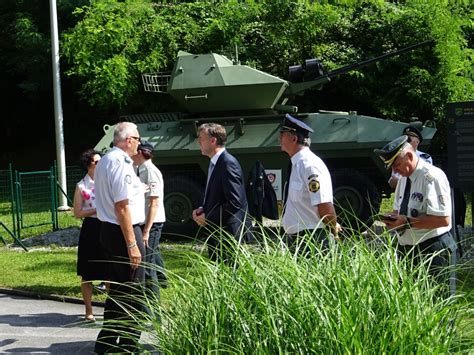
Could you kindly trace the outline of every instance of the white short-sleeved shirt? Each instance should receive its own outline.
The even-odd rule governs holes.
[[[287,234],[294,234],[306,229],[310,230],[323,227],[321,219],[316,210],[315,206],[324,203],[333,202],[333,196],[331,176],[324,162],[306,146],[291,158],[292,168],[287,200],[282,221],[283,228]]]
[[[418,150],[416,152],[417,156],[425,161],[430,164],[434,164],[433,163],[432,157],[428,154]],[[400,179],[401,177],[401,175],[397,173],[392,170],[392,172],[391,176],[395,178]]]
[[[154,219],[153,223],[162,223],[166,220],[165,216],[165,212],[163,200],[164,196],[164,186],[162,174],[160,171],[153,163],[151,159],[145,161],[138,169],[139,173],[139,177],[142,183],[146,184],[149,188],[145,195],[146,199],[145,206],[145,216],[148,216],[149,206],[148,197],[158,197],[158,205],[157,212]]]
[[[444,172],[440,169],[428,163],[421,159],[419,159],[415,170],[410,177],[402,177],[399,181],[396,188],[393,209],[399,211],[403,199],[407,178],[411,179],[410,198],[408,204],[408,217],[421,217],[426,215],[443,216],[451,216],[451,203],[450,186],[447,178]],[[450,225],[445,227],[430,229],[407,228],[398,238],[399,244],[404,245],[416,245],[428,239],[438,236],[447,232],[451,229]]]
[[[99,220],[119,225],[115,212],[115,203],[127,199],[133,225],[143,223],[145,219],[144,210],[144,188],[133,167],[132,159],[121,148],[115,147],[98,162],[94,175],[96,195],[96,201],[97,215]]]
[[[95,185],[94,180],[87,174],[78,182],[76,186],[77,186],[81,194],[82,200],[82,210],[86,211],[91,210],[96,208]],[[92,217],[97,217],[96,214],[89,216]]]

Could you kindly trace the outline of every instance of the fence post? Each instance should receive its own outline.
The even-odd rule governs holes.
[[[15,213],[15,199],[14,184],[14,180],[12,164],[10,162],[9,164],[9,168],[10,186],[11,204],[12,224],[13,228],[13,232],[16,236],[17,234],[17,217]]]
[[[58,194],[56,180],[56,161],[53,166],[50,169],[50,175],[51,197],[51,210],[52,214],[53,230],[57,230],[59,229],[58,222]]]

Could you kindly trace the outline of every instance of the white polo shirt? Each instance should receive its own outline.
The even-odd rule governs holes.
[[[291,158],[292,168],[287,200],[282,221],[283,228],[287,234],[294,234],[306,229],[312,230],[323,227],[323,223],[315,207],[320,204],[329,202],[333,203],[333,194],[331,176],[324,162],[306,146]]]
[[[145,219],[144,208],[144,188],[133,167],[132,159],[121,148],[115,147],[98,162],[94,175],[96,195],[97,218],[102,221],[119,225],[115,212],[115,203],[120,201],[127,200],[131,214],[132,224],[136,224],[143,223]]]
[[[163,201],[164,195],[164,186],[162,174],[158,168],[154,165],[151,159],[144,161],[144,163],[138,167],[139,177],[142,183],[146,184],[149,188],[145,195],[147,201],[149,197],[158,197],[158,205],[157,212],[154,219],[153,223],[164,223],[166,219],[165,216],[165,210]],[[149,208],[149,203],[150,202],[146,201],[145,206],[145,216],[148,216]]]
[[[426,215],[443,216],[451,216],[451,201],[450,186],[447,178],[444,172],[440,169],[426,162],[422,159],[419,159],[415,170],[410,177],[403,177],[399,180],[396,188],[393,209],[399,211],[403,199],[407,178],[411,180],[410,196],[407,213],[408,217],[421,217]],[[451,225],[433,229],[418,229],[415,224],[414,228],[407,228],[402,234],[398,236],[398,241],[400,245],[416,245],[428,239],[438,236],[447,232],[451,229]]]

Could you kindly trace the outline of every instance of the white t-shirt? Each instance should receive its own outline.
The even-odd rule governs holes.
[[[115,147],[98,162],[94,175],[96,194],[96,201],[97,215],[99,220],[119,225],[115,212],[115,203],[127,199],[133,225],[143,223],[145,219],[144,210],[144,188],[133,167],[133,163],[130,157],[121,148]]]
[[[165,210],[163,201],[164,195],[164,186],[162,174],[160,171],[153,163],[151,159],[144,162],[138,169],[139,173],[139,177],[142,183],[148,185],[149,189],[145,194],[146,199],[145,206],[145,216],[148,216],[149,206],[148,197],[158,197],[158,205],[157,212],[154,219],[153,223],[164,223],[166,219],[165,216]]]
[[[306,146],[291,158],[292,168],[287,200],[282,221],[283,228],[287,234],[294,234],[306,229],[311,230],[324,227],[320,217],[316,211],[316,206],[323,203],[333,202],[333,194],[331,176],[324,162]]]

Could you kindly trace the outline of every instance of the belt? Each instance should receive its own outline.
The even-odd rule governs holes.
[[[456,252],[458,248],[455,241],[450,232],[446,232],[438,236],[433,237],[426,240],[416,245],[414,246],[416,247],[422,250],[426,249],[427,248],[432,244],[438,241],[442,243],[443,247],[449,249],[452,253]],[[415,247],[412,245],[406,245],[406,247],[411,247],[409,248]]]

